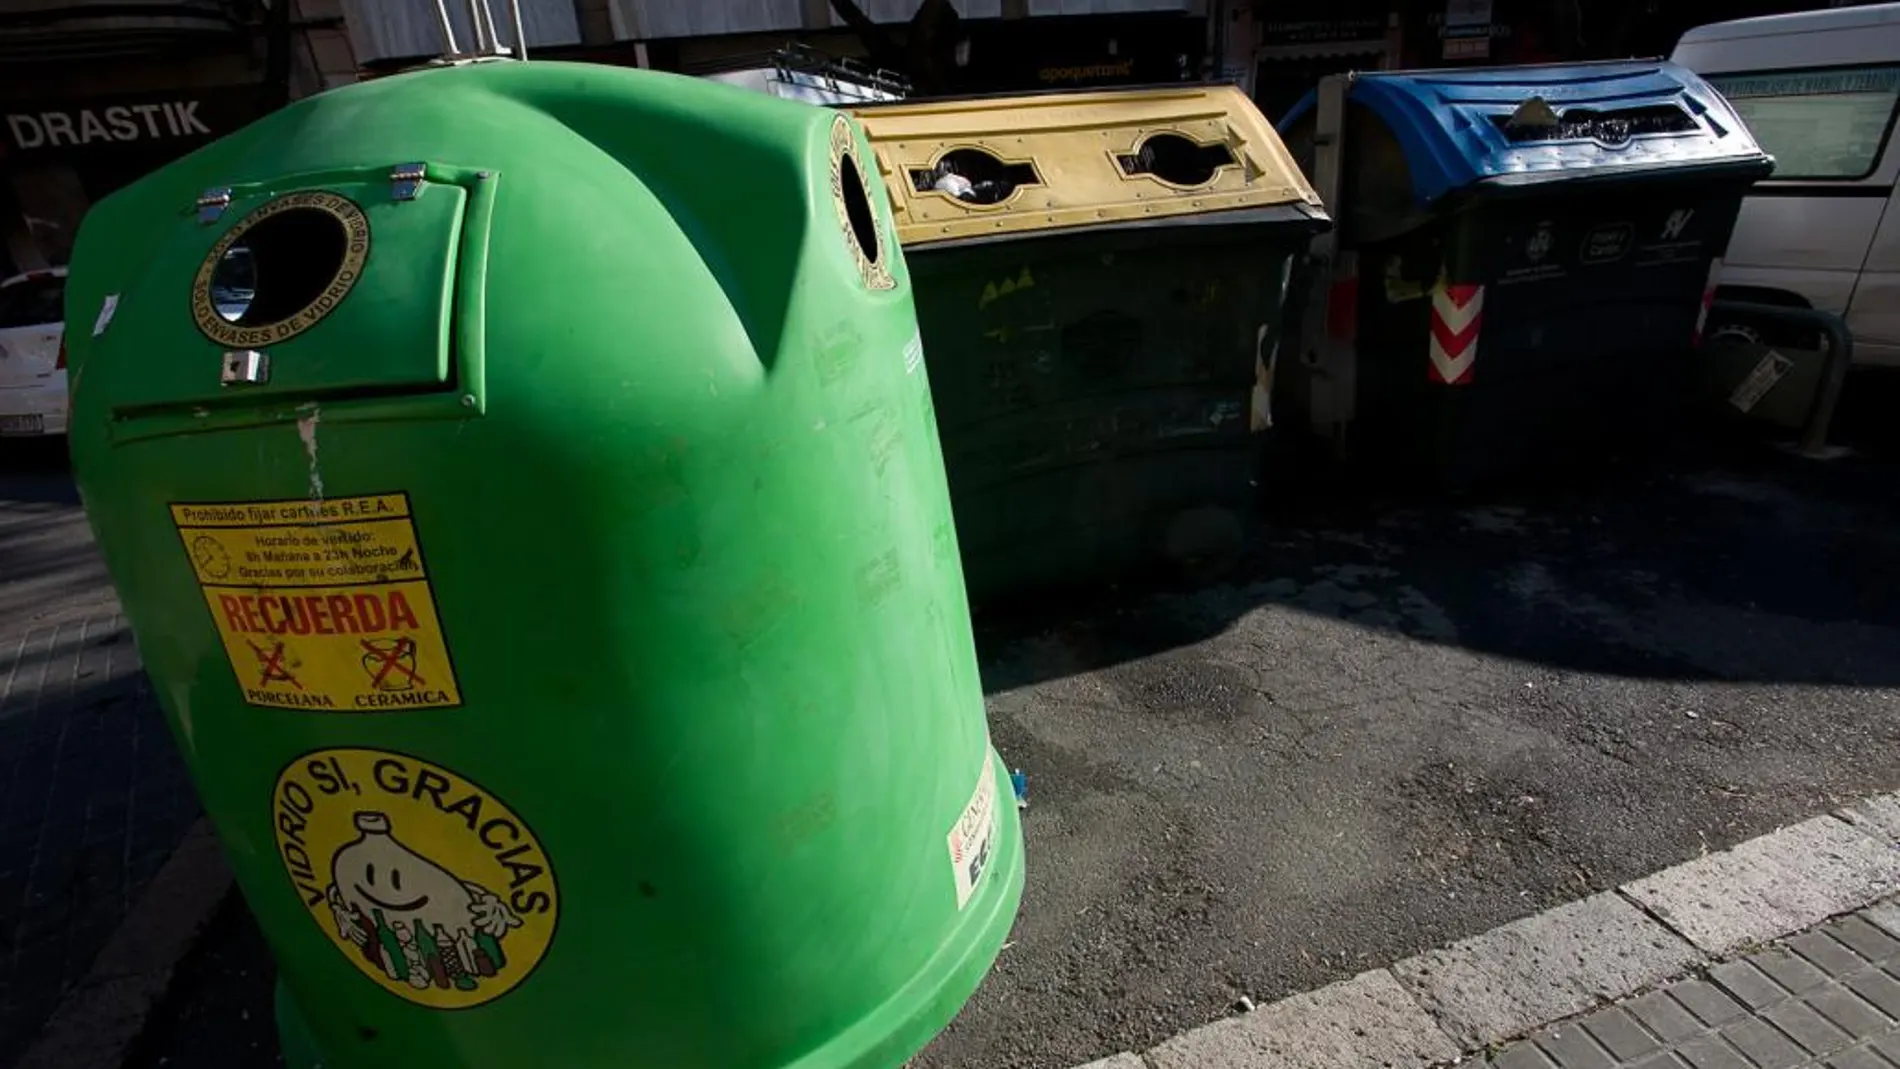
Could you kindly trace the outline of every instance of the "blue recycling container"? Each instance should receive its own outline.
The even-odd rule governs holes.
[[[1294,375],[1351,377],[1350,411],[1320,414],[1348,421],[1352,455],[1375,461],[1379,471],[1427,475],[1458,487],[1542,462],[1595,457],[1641,442],[1640,432],[1665,426],[1690,377],[1692,358],[1742,198],[1774,166],[1724,99],[1692,71],[1665,61],[1358,74],[1347,78],[1337,142],[1343,153],[1335,205],[1340,254],[1332,260],[1324,329],[1352,368],[1332,366],[1310,350]],[[1285,114],[1279,128],[1291,151],[1314,173],[1322,85]],[[1289,392],[1295,398],[1337,397],[1309,382]]]

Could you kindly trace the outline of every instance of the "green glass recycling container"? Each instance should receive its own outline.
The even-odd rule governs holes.
[[[863,132],[848,116],[684,78],[596,66],[488,61],[385,78],[297,103],[140,181],[94,207],[78,239],[68,288],[74,467],[88,513],[174,735],[279,967],[278,1019],[290,1065],[309,1067],[897,1067],[948,1023],[998,954],[1022,893],[1024,848],[1006,774],[988,736],[950,507],[906,270]]]

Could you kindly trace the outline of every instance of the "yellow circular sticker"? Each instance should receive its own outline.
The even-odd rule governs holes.
[[[854,156],[855,140],[849,122],[840,115],[832,125],[830,145],[832,167],[831,189],[841,229],[866,287],[872,290],[888,290],[895,287],[895,280],[889,271],[885,232],[868,200],[871,184],[863,163]],[[853,220],[853,196],[847,193],[846,181],[847,169],[855,170],[855,198],[864,218]]]
[[[326,191],[305,191],[280,196],[256,208],[230,228],[210,249],[195,275],[191,297],[191,312],[198,329],[213,341],[230,348],[255,348],[282,342],[311,329],[337,307],[361,277],[370,249],[370,222],[361,208],[346,196]],[[213,285],[217,270],[235,246],[255,234],[261,226],[290,212],[312,212],[327,216],[342,228],[342,252],[326,282],[319,278],[302,307],[287,311],[273,322],[244,324],[228,319],[219,308]],[[283,256],[295,256],[304,250],[286,249]]]
[[[416,757],[386,750],[322,749],[297,758],[279,775],[273,798],[273,818],[279,854],[296,892],[315,921],[353,965],[390,992],[415,1003],[439,1009],[466,1009],[498,998],[525,980],[546,953],[556,929],[560,903],[553,867],[528,825],[497,798],[465,777]]]

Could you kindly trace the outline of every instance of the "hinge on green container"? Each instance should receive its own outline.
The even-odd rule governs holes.
[[[198,220],[201,225],[207,225],[217,221],[231,202],[232,192],[231,187],[215,187],[206,190],[197,198]]]
[[[397,201],[409,201],[417,197],[426,178],[426,165],[418,162],[398,165],[390,171],[389,178],[392,184],[391,199]]]

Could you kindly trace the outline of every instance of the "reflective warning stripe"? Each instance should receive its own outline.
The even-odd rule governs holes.
[[[1701,344],[1706,326],[1719,283],[1719,279],[1723,264],[1723,258],[1717,257],[1712,260],[1695,326],[1692,342],[1696,345]]]
[[[1465,385],[1471,382],[1482,321],[1484,287],[1480,285],[1448,283],[1441,278],[1431,292],[1431,311],[1429,349],[1431,382],[1450,385]]]

